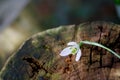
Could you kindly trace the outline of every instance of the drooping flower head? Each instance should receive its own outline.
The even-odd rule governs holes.
[[[69,46],[67,47],[61,51],[60,55],[63,56],[67,56],[71,54],[75,55],[76,53],[76,57],[75,60],[78,61],[79,61],[79,60],[81,56],[81,51],[78,44],[75,42],[69,42],[67,45]]]
[[[108,48],[101,44],[95,42],[85,41],[80,41],[79,45],[75,42],[69,42],[67,45],[69,46],[67,47],[61,51],[60,55],[63,56],[69,56],[67,55],[71,54],[75,55],[76,53],[76,57],[75,60],[78,61],[79,61],[79,60],[81,56],[81,51],[79,47],[80,47],[84,44],[92,45],[100,47],[104,49],[105,49],[110,52],[114,55],[120,59],[120,55],[115,52],[112,50]]]

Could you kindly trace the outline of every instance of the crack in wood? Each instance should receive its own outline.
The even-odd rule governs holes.
[[[100,60],[99,61],[100,67],[96,67],[99,68],[110,68],[110,71],[114,62],[114,56],[111,61],[112,61],[112,64],[107,66],[103,66],[102,63],[103,54],[101,53],[104,51],[101,51],[100,54]],[[99,44],[101,41],[101,39],[102,35],[101,37],[102,33],[103,29],[102,31],[103,27],[104,26],[100,26],[98,27],[100,30],[100,34],[98,42]],[[92,57],[92,53],[93,47],[91,47],[90,50],[90,63],[89,68],[90,66],[91,65],[93,64]],[[109,41],[111,33],[112,27],[109,32],[107,37],[108,37],[107,43],[109,43]],[[109,72],[106,76],[106,80],[109,80],[110,73]],[[117,43],[119,41],[120,35],[119,33],[119,35],[115,41]],[[102,50],[102,49],[101,48],[101,50]]]
[[[117,38],[116,38],[113,46],[112,47],[118,44],[120,39],[120,31],[119,34]]]
[[[74,31],[72,39],[74,41],[76,37],[78,30],[78,28],[76,24],[74,27]]]
[[[103,30],[103,26],[99,25],[101,26],[98,26],[98,28],[100,31],[100,33],[98,43],[102,42],[101,41],[101,37]],[[102,49],[101,48],[100,57],[100,61],[99,62],[101,68],[102,66],[102,57],[103,57],[102,53]]]
[[[24,60],[29,63],[29,64],[32,69],[31,73],[32,71],[32,76],[31,74],[30,78],[34,78],[35,80],[35,76],[39,71],[41,69],[45,71],[45,73],[49,73],[52,74],[52,73],[48,71],[48,70],[43,67],[43,66],[45,63],[40,64],[38,60],[32,57],[23,57],[23,61]]]
[[[89,57],[89,62],[91,66],[92,64],[92,53],[93,45],[90,49],[90,54],[89,52],[90,56]]]
[[[108,80],[109,80],[110,73],[114,62],[114,57],[112,57],[111,64],[112,65],[106,66],[102,66],[103,68],[107,68],[105,67],[110,68],[110,70],[107,75],[106,78]],[[109,31],[108,34],[107,38],[108,38],[105,44],[108,44],[110,43],[110,38],[113,28],[112,27],[114,26],[112,26]],[[107,45],[107,46],[108,46],[109,45]]]
[[[110,42],[110,36],[113,28],[112,27],[114,26],[110,27],[110,29],[108,33],[107,40],[105,44],[111,43]],[[107,46],[108,46],[108,45],[107,44]]]

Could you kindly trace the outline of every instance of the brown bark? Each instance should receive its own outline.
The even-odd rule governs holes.
[[[70,55],[66,57],[62,57],[59,55],[62,49],[64,49],[69,41],[74,41],[78,42],[82,40],[85,40],[97,42],[102,44],[108,47],[118,53],[120,53],[120,26],[112,23],[104,22],[93,22],[89,23],[83,23],[77,26],[72,25],[70,26],[64,26],[38,33],[25,42],[25,44],[13,55],[11,57],[6,64],[2,70],[0,74],[1,79],[6,80],[57,80],[63,80],[61,79],[68,80],[119,80],[120,78],[120,60],[116,57],[107,51],[101,48],[95,46],[87,45],[83,45],[81,48],[82,52],[82,56],[80,60],[77,62],[75,60],[75,56],[71,55]]]

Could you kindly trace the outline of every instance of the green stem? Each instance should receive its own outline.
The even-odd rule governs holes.
[[[100,44],[95,42],[85,41],[80,41],[79,45],[81,48],[82,44],[85,44],[97,46],[103,48],[107,50],[113,54],[120,59],[120,55],[119,55],[115,52],[108,48]]]

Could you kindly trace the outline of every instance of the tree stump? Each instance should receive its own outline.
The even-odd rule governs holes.
[[[25,42],[21,48],[9,58],[2,70],[1,69],[0,76],[1,80],[64,80],[114,80],[120,80],[120,59],[119,59],[107,51],[101,48],[95,46],[87,45],[83,45],[81,48],[82,52],[82,56],[80,60],[77,62],[75,61],[75,57],[74,55],[70,55],[66,57],[62,57],[59,55],[61,51],[65,48],[67,43],[71,41],[81,42],[79,41],[84,40],[85,40],[97,42],[106,46],[118,53],[120,56],[120,27],[119,25],[107,22],[87,22],[76,26],[75,25],[63,26],[41,32],[33,36]]]

